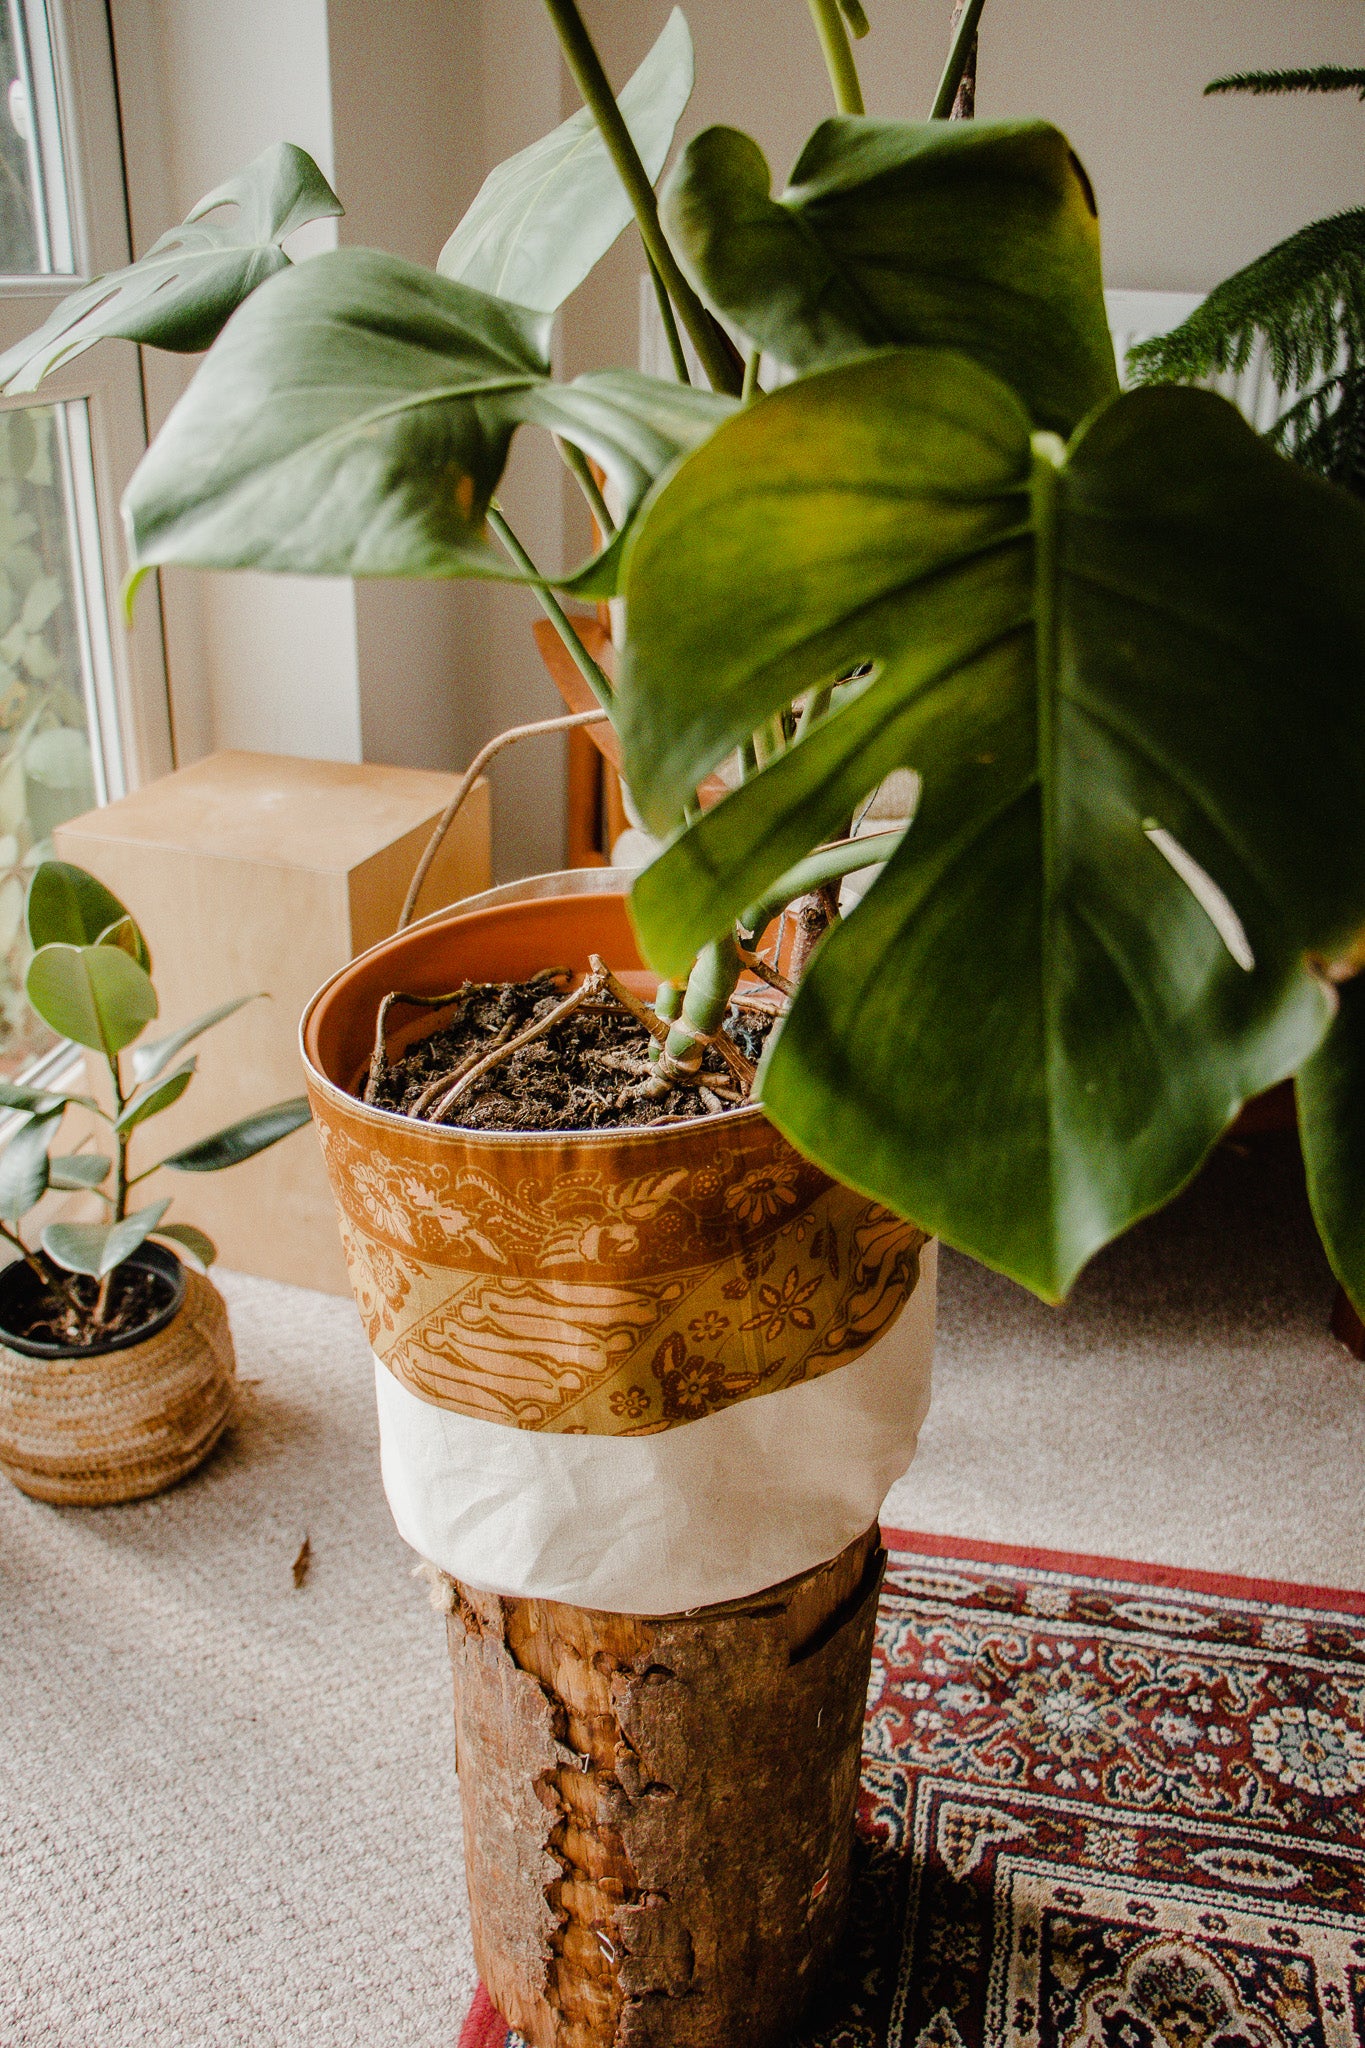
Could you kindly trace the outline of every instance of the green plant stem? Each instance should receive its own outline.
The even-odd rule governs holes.
[[[703,947],[691,970],[678,1017],[683,1029],[672,1030],[663,1047],[663,1058],[677,1070],[690,1073],[702,1065],[703,1047],[695,1034],[710,1036],[720,1029],[731,998],[745,967],[734,936],[728,935]]]
[[[741,384],[733,363],[702,302],[684,276],[662,230],[655,193],[574,0],[544,0],[567,63],[586,105],[590,110],[634,210],[645,249],[715,389],[736,396]]]
[[[763,393],[758,381],[761,362],[761,351],[756,348],[751,350],[746,360],[741,398],[742,402],[746,406]]]
[[[757,767],[764,768],[785,751],[786,739],[780,712],[765,721],[763,725],[754,732],[753,738]]]
[[[511,558],[530,577],[538,599],[582,676],[603,708],[610,711],[614,695],[610,681],[585,647],[570,618],[547,585],[498,506],[492,505],[488,513],[488,522]]]
[[[930,113],[930,119],[948,119],[952,112],[958,89],[968,66],[985,0],[966,0],[937,89]]]
[[[672,360],[676,378],[682,385],[691,386],[691,377],[672,304],[666,286],[652,257],[646,246],[645,255]]]
[[[4,1224],[0,1222],[0,1236],[15,1247],[47,1293],[60,1292],[70,1304],[79,1309],[80,1305],[71,1285],[46,1270],[35,1253],[30,1250],[19,1235]]]
[[[819,39],[834,95],[837,111],[842,114],[862,115],[865,110],[859,80],[845,23],[837,0],[807,0]]]
[[[832,686],[823,686],[810,692],[800,715],[796,736],[798,740],[804,738],[810,730],[828,711],[832,696]]]
[[[128,1133],[117,1130],[117,1119],[122,1113],[127,1100],[122,1087],[118,1054],[107,1054],[106,1058],[110,1074],[115,1108],[114,1114],[116,1146],[115,1181],[112,1202],[112,1224],[125,1220],[129,1183],[127,1171],[128,1157]]]
[[[671,980],[660,981],[656,992],[654,1004],[655,1014],[663,1021],[672,1022],[680,1015],[686,987]],[[651,1040],[647,1055],[651,1064],[657,1064],[662,1048],[657,1041]]]
[[[901,828],[823,847],[785,871],[756,902],[744,911],[737,922],[740,930],[756,939],[777,914],[798,898],[862,868],[885,863],[899,847],[906,828]]]
[[[576,480],[605,540],[610,540],[616,532],[616,526],[588,460],[575,444],[559,436],[555,436],[556,444],[566,465]]]

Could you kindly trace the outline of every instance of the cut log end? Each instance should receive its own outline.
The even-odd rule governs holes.
[[[638,1617],[487,1594],[453,1584],[449,1629],[475,1958],[492,2001],[534,2048],[708,2048],[732,2038],[754,2048],[784,2042],[820,1981],[846,1919],[864,1708],[883,1555],[875,1527],[827,1564],[752,1599],[680,1617]]]

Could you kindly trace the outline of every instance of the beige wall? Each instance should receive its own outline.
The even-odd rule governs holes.
[[[340,240],[374,242],[428,263],[489,165],[551,127],[577,103],[536,0],[114,0],[138,248],[210,186],[280,134],[304,144],[334,177],[349,209]],[[1365,9],[1348,0],[986,0],[978,106],[983,117],[1043,114],[1066,128],[1087,164],[1100,198],[1110,286],[1201,290],[1302,221],[1365,198],[1365,111],[1352,99],[1302,103],[1203,101],[1202,84],[1222,69],[1331,60],[1365,63]],[[182,760],[216,744],[439,767],[458,764],[498,728],[557,707],[528,638],[535,602],[519,591],[172,575],[166,577],[173,691]],[[802,0],[685,0],[698,48],[698,88],[684,132],[720,119],[751,128],[767,150],[780,185],[808,129],[829,109],[828,89]],[[858,51],[873,114],[911,117],[925,111],[946,45],[950,0],[867,0],[875,31]],[[495,867],[499,877],[559,864],[564,826],[559,745],[535,741],[495,767]],[[639,251],[630,234],[566,313],[559,348],[564,371],[636,357]],[[503,493],[510,515],[537,559],[553,565],[584,542],[582,511],[546,443],[523,436]],[[622,82],[665,21],[671,0],[581,0],[615,80]],[[163,360],[154,367],[154,410],[179,386]]]
[[[279,138],[295,140],[332,173],[332,139],[326,23],[322,0],[115,0],[112,9],[124,126],[133,244],[139,254],[205,193]],[[162,578],[176,753],[182,764],[215,747],[239,746],[344,760],[360,759],[354,608],[350,582],[218,575],[179,570]],[[158,426],[188,379],[190,362],[149,354],[144,358],[152,426]],[[334,229],[326,224],[299,236],[299,253],[334,243]]]
[[[542,22],[531,0],[113,0],[135,249],[141,252],[205,192],[279,137],[311,152],[347,203],[345,220],[304,231],[290,247],[297,256],[334,244],[375,244],[430,264],[491,163],[562,119],[559,62],[547,30],[518,62],[510,89],[501,59]],[[171,572],[162,577],[177,749],[182,765],[219,746],[437,768],[458,766],[502,726],[559,708],[529,638],[536,605],[525,593],[445,585]],[[562,750],[550,741],[495,768],[497,871],[501,877],[560,865],[563,841]],[[558,464],[550,449],[524,450],[506,490],[517,523],[537,557],[557,567],[562,543]],[[192,363],[150,354],[145,358],[152,426],[159,425],[186,382]]]

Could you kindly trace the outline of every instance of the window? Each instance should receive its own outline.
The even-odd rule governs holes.
[[[0,1074],[11,1075],[51,1050],[51,1036],[30,1011],[21,991],[28,957],[21,912],[28,871],[49,847],[53,826],[171,766],[170,732],[160,628],[154,603],[143,603],[133,632],[124,626],[118,597],[124,563],[117,500],[145,444],[145,415],[137,353],[126,344],[105,342],[51,378],[31,397],[0,401]],[[128,231],[114,73],[106,11],[100,0],[0,0],[0,350],[34,330],[77,281],[128,261]]]

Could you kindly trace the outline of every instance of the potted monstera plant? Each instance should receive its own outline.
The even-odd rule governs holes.
[[[225,1305],[205,1275],[216,1249],[202,1229],[167,1217],[169,1197],[135,1206],[139,1184],[162,1167],[188,1174],[223,1170],[267,1148],[308,1120],[306,1097],[280,1103],[133,1171],[134,1136],[182,1097],[196,1072],[193,1042],[253,998],[233,999],[157,1040],[143,1038],[159,1011],[146,940],[123,904],[93,876],[68,863],[49,859],[34,869],[25,910],[32,953],[25,988],[35,1011],[52,1030],[88,1050],[107,1074],[107,1096],[0,1082],[0,1107],[10,1113],[11,1130],[0,1152],[0,1235],[13,1255],[0,1272],[0,1471],[33,1497],[60,1504],[105,1505],[155,1494],[197,1467],[216,1443],[231,1414],[235,1362]],[[38,1232],[24,1223],[49,1193],[86,1196],[100,1211],[84,1221],[53,1212]],[[108,1152],[88,1133],[72,1151],[55,1150],[68,1113],[108,1130]]]
[[[1297,1072],[1311,1157],[1350,1105],[1333,992],[1365,917],[1365,508],[1280,459],[1222,401],[1198,390],[1121,391],[1105,319],[1095,198],[1067,139],[1044,123],[948,123],[982,8],[968,0],[928,122],[865,119],[846,26],[866,26],[853,0],[811,0],[840,110],[814,131],[779,198],[756,143],[728,128],[695,136],[655,199],[693,64],[679,13],[617,102],[572,0],[545,0],[585,109],[490,178],[433,269],[354,249],[287,264],[282,237],[337,202],[299,151],[272,152],[127,272],[91,285],[0,366],[16,390],[102,334],[209,352],[126,498],[134,580],[159,565],[529,580],[611,727],[636,804],[665,849],[640,876],[543,877],[415,925],[336,976],[304,1020],[309,1084],[376,1368],[385,1480],[400,1529],[445,1573],[476,1952],[495,2001],[535,2044],[784,2039],[829,1956],[844,1909],[882,1493],[910,1456],[927,1396],[934,1235],[1057,1299],[1097,1248],[1181,1188],[1249,1095]],[[641,234],[678,380],[600,369],[556,383],[548,359],[553,314],[633,217]],[[595,514],[601,547],[565,574],[532,563],[495,499],[511,439],[526,425],[552,432]],[[1340,1173],[1314,1182],[1343,1277],[1360,1290],[1358,1217]],[[591,657],[565,600],[625,600],[614,676]],[[868,794],[908,769],[921,792],[908,830],[858,833]],[[878,878],[845,917],[841,878],[873,865]]]

